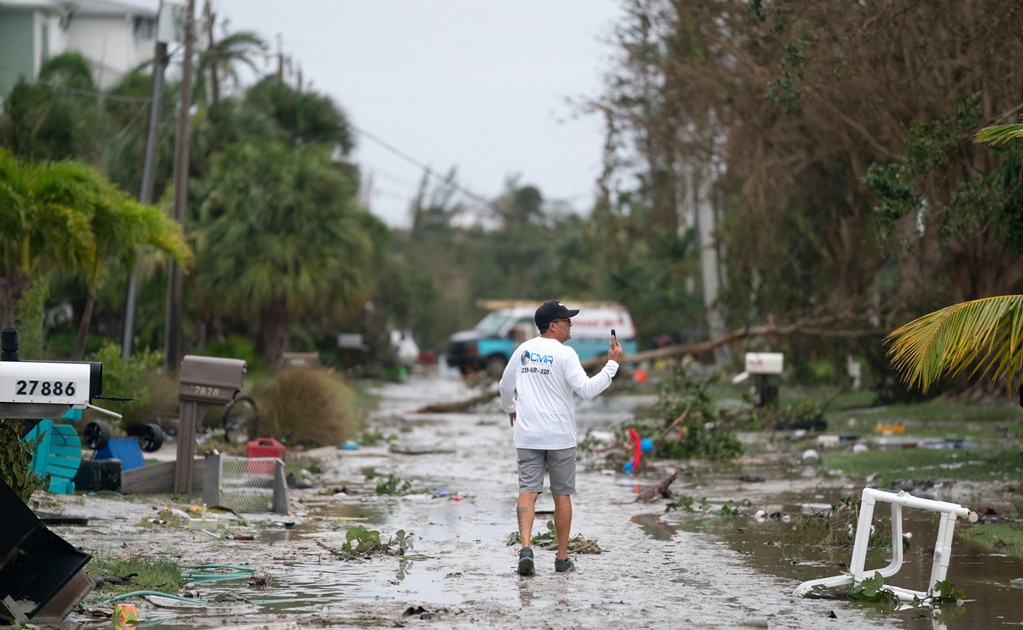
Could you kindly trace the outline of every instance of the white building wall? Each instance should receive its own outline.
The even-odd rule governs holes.
[[[38,11],[35,15],[36,19],[35,32],[35,74],[37,75],[42,63],[48,58],[62,54],[68,50],[68,37],[63,25],[63,19],[59,13]]]
[[[109,17],[73,16],[67,32],[67,49],[80,51],[94,66],[94,79],[98,87],[108,88],[119,80],[124,74],[152,58],[154,50],[154,41],[151,36],[147,39],[136,36],[135,21],[134,16]]]

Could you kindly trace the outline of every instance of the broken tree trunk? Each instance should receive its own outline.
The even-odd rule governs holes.
[[[623,356],[621,364],[632,364],[656,359],[689,354],[698,355],[708,354],[717,348],[745,338],[769,335],[786,335],[794,333],[823,336],[846,336],[878,334],[878,330],[852,331],[837,331],[832,328],[816,329],[820,326],[831,326],[838,322],[858,319],[850,313],[825,317],[799,320],[791,324],[781,325],[771,323],[734,330],[720,337],[704,341],[673,345],[637,353],[633,355]],[[588,369],[606,363],[606,354],[582,361],[583,367]]]
[[[677,478],[678,472],[676,469],[671,475],[652,487],[638,495],[636,499],[637,502],[649,502],[659,496],[665,498],[671,498],[669,487],[673,481]]]
[[[441,413],[466,411],[474,407],[479,404],[485,403],[500,395],[499,389],[494,388],[467,400],[438,403],[427,405],[416,410],[416,413]]]

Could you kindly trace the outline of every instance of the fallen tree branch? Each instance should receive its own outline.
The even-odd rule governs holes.
[[[637,502],[648,502],[655,499],[659,496],[665,498],[671,498],[669,487],[673,481],[677,478],[678,472],[677,470],[668,477],[649,489],[638,495],[636,499]]]
[[[795,333],[818,336],[837,336],[842,333],[832,328],[817,328],[841,321],[855,320],[859,317],[849,313],[818,318],[810,318],[799,320],[790,324],[782,325],[771,323],[734,330],[720,337],[704,341],[673,345],[637,353],[633,355],[623,356],[621,364],[633,364],[656,359],[688,354],[699,355],[708,354],[717,348],[745,338],[769,335],[787,335]],[[606,355],[596,356],[582,362],[583,367],[589,369],[603,364],[607,359]],[[851,331],[849,335],[861,336],[878,333],[874,330],[867,331]]]
[[[440,413],[466,411],[474,407],[479,404],[485,403],[500,395],[498,388],[493,388],[472,398],[465,400],[440,403],[434,403],[420,408],[414,413]]]

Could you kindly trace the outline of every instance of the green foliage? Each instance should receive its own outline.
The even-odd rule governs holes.
[[[29,471],[36,445],[35,441],[21,442],[22,421],[14,419],[0,419],[0,478],[26,503],[34,492],[43,486],[45,479]]]
[[[1023,471],[1023,465],[1015,451],[1008,452],[997,447],[989,449],[969,448],[881,450],[877,449],[862,453],[844,452],[827,452],[824,460],[828,469],[839,470],[852,477],[861,479],[873,474],[872,484],[881,487],[886,487],[900,480],[945,477],[954,473],[955,479],[993,482],[1019,479]]]
[[[284,137],[285,143],[292,146],[308,146],[314,144],[331,147],[336,146],[346,155],[355,145],[344,114],[330,96],[314,91],[298,91],[270,76],[248,90],[245,97],[248,105],[271,118]]]
[[[327,151],[314,147],[297,149],[284,143],[241,143],[232,145],[214,159],[201,211],[204,225],[198,234],[200,272],[196,280],[202,306],[213,313],[251,324],[250,334],[260,338],[260,349],[273,369],[290,343],[290,322],[307,318],[338,322],[343,313],[360,305],[370,291],[370,265],[374,244],[364,226],[364,212],[354,200],[355,181],[333,163]]]
[[[755,507],[752,502],[747,499],[735,500],[728,499],[719,508],[713,508],[705,496],[697,506],[694,497],[687,495],[680,495],[676,500],[667,506],[667,510],[681,509],[687,512],[697,512],[727,518],[734,518],[746,516],[750,516]]]
[[[534,548],[549,549],[557,549],[557,537],[556,530],[553,520],[548,520],[544,530],[532,535],[531,544]],[[597,554],[602,552],[595,538],[585,538],[582,534],[570,537],[567,543],[568,551],[572,553]],[[517,531],[509,535],[506,545],[511,546],[521,546],[521,537]]]
[[[678,508],[688,511],[692,511],[694,503],[695,502],[693,497],[689,495],[680,495],[671,507]]]
[[[907,384],[925,391],[945,373],[953,376],[965,371],[971,377],[977,377],[995,382],[1005,380],[1009,396],[1018,389],[1023,379],[1019,367],[1023,362],[1023,295],[1005,295],[955,304],[918,318],[891,332],[886,338],[892,363],[896,371]]]
[[[383,479],[377,482],[376,487],[376,493],[383,495],[400,495],[409,494],[412,489],[412,484],[407,480],[402,480],[391,472],[387,479]]]
[[[1009,124],[1007,125],[998,125],[986,127],[978,131],[975,137],[977,142],[994,144],[998,144],[1017,139],[1023,139],[1023,124]]]
[[[679,365],[670,378],[662,385],[659,402],[644,414],[639,421],[627,423],[626,428],[636,428],[642,437],[655,436],[655,456],[674,459],[705,458],[715,460],[728,459],[742,454],[742,447],[726,414],[716,406],[707,390],[718,377],[703,380],[693,377],[686,365]]]
[[[129,592],[146,590],[169,593],[177,593],[185,584],[180,565],[173,561],[165,558],[148,558],[137,556],[95,557],[87,567],[87,571],[92,578],[121,577],[131,574],[136,574],[124,583],[106,582],[93,593],[92,597],[99,595],[106,598]]]
[[[79,53],[69,52],[46,59],[41,69],[37,83],[19,82],[5,99],[4,112],[7,124],[0,126],[0,144],[10,147],[15,154],[33,160],[45,160],[56,161],[84,156],[93,153],[99,144],[105,126],[97,111],[95,96],[89,93],[95,89],[90,63]]]
[[[738,501],[728,500],[719,508],[714,512],[718,515],[724,517],[736,517],[748,514],[753,505],[748,499],[743,499]]]
[[[387,435],[380,431],[375,429],[367,429],[361,432],[357,440],[360,445],[368,447],[374,446],[385,440],[390,441],[396,440],[397,436],[393,434]]]
[[[957,589],[953,582],[946,580],[936,581],[932,592],[931,603],[938,605],[945,605],[949,604],[960,605],[961,601],[965,599],[965,594],[961,589]]]
[[[149,407],[154,399],[147,382],[147,375],[163,363],[163,351],[140,350],[127,360],[122,359],[120,345],[112,342],[108,342],[88,360],[103,363],[103,394],[112,397],[133,399],[118,409],[127,423],[139,420],[148,419],[140,416],[140,411]]]
[[[850,590],[850,597],[857,600],[874,603],[884,603],[893,606],[898,605],[898,599],[893,590],[884,588],[884,580],[880,572],[875,572],[874,576],[869,578],[865,578],[853,586]]]
[[[49,280],[44,277],[35,277],[32,282],[31,287],[23,293],[19,301],[14,320],[14,326],[18,331],[19,358],[23,360],[43,360],[45,356],[45,337],[44,322],[46,301],[49,296]]]
[[[205,356],[241,359],[246,361],[247,373],[262,372],[266,367],[264,357],[256,352],[255,342],[251,339],[238,334],[230,334],[225,339],[209,342],[196,353]]]
[[[361,525],[357,525],[346,532],[346,540],[339,549],[329,549],[334,556],[345,560],[349,560],[379,555],[403,556],[407,550],[413,547],[413,533],[402,530],[398,530],[395,535],[386,542],[382,542],[381,531],[371,530]]]
[[[1023,559],[1023,530],[1015,520],[1001,523],[995,522],[985,522],[963,527],[957,529],[956,535],[963,540],[995,553],[1000,553],[1018,559]],[[1017,519],[1019,507],[1017,505],[1016,511]]]

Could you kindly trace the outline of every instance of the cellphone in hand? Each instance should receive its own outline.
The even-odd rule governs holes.
[[[615,329],[611,329],[611,336],[616,342],[616,336]]]

